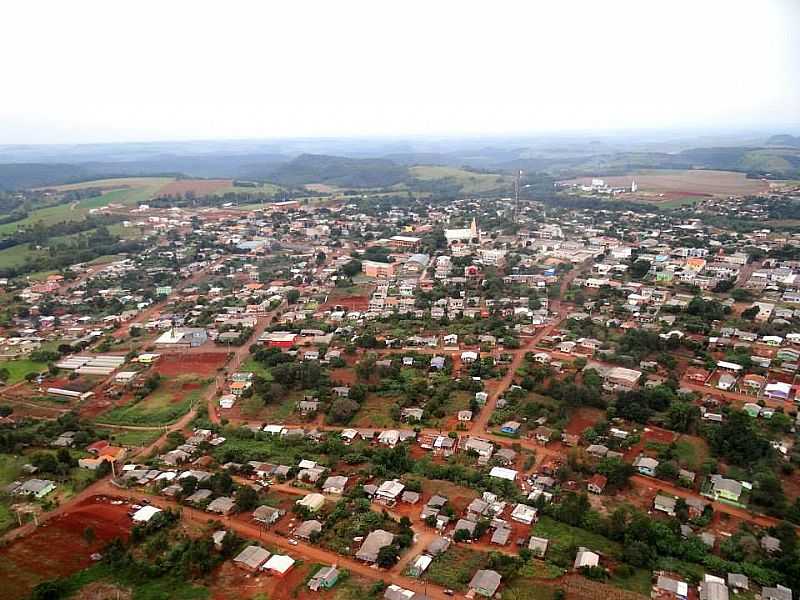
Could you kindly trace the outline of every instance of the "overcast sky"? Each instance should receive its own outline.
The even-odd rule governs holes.
[[[441,134],[523,134],[543,132],[684,127],[776,128],[800,125],[800,0],[624,0],[492,1],[444,0],[363,1],[141,0],[4,0],[0,12],[4,26],[0,40],[3,86],[0,96],[0,143],[44,143],[306,136],[355,136]]]

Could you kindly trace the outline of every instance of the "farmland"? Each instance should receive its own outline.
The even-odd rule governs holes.
[[[632,172],[630,175],[601,177],[610,187],[629,187],[634,178],[640,192],[670,196],[674,199],[675,196],[742,195],[763,192],[769,189],[768,183],[758,179],[748,179],[744,173],[725,171],[703,170],[648,170]],[[581,177],[564,182],[587,185],[591,183],[591,177]]]
[[[0,235],[7,235],[13,233],[20,227],[25,227],[40,222],[45,225],[50,225],[64,221],[76,221],[85,218],[91,209],[113,204],[132,206],[150,199],[166,184],[172,180],[168,178],[133,178],[127,179],[93,181],[56,188],[60,191],[98,187],[108,189],[102,195],[71,203],[64,203],[34,210],[25,219],[0,225]]]

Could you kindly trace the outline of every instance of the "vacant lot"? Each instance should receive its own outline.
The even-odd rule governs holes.
[[[390,396],[386,396],[370,393],[363,403],[350,424],[354,427],[389,427],[393,426],[394,422],[391,415],[392,408],[396,403],[396,398]]]
[[[158,388],[142,400],[125,406],[115,408],[98,418],[99,422],[118,425],[133,425],[156,426],[169,424],[177,420],[189,410],[193,403],[200,401],[208,382],[199,380],[191,375],[183,375],[163,380]]]
[[[657,194],[678,194],[687,196],[700,195],[742,195],[758,193],[769,190],[769,183],[756,179],[749,179],[742,173],[723,171],[701,170],[650,170],[636,172],[623,176],[600,177],[611,187],[629,187],[632,180],[636,180],[639,191]],[[566,183],[590,184],[592,177],[583,177],[570,180]]]
[[[464,546],[454,546],[443,554],[435,558],[426,572],[425,578],[431,582],[453,590],[465,590],[467,585],[476,571],[485,567],[489,558],[486,553],[472,550]]]
[[[188,374],[204,377],[214,376],[217,372],[227,362],[227,355],[223,352],[203,352],[184,353],[162,354],[155,366],[155,370],[164,377],[173,377]]]
[[[0,550],[0,579],[3,583],[2,597],[11,600],[29,597],[33,587],[42,581],[69,575],[91,565],[90,554],[98,551],[107,543],[117,537],[127,538],[131,523],[127,513],[128,507],[124,505],[114,506],[94,499],[90,499],[81,503],[75,510],[51,520],[44,526]],[[95,531],[96,540],[90,545],[86,543],[83,533],[88,526]]]

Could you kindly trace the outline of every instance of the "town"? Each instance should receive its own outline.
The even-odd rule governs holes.
[[[62,598],[90,586],[117,585],[169,590],[167,598],[188,598],[207,585],[215,598],[364,597],[411,600],[482,596],[518,599],[613,598],[792,600],[799,590],[797,531],[800,524],[799,370],[800,362],[800,234],[794,221],[800,186],[790,181],[745,180],[743,193],[709,193],[674,203],[646,179],[554,181],[519,175],[505,179],[502,191],[459,195],[324,191],[265,194],[241,184],[227,196],[205,180],[116,179],[17,192],[18,197],[55,207],[86,208],[85,248],[41,255],[7,268],[0,296],[0,528],[0,575],[7,598]]]

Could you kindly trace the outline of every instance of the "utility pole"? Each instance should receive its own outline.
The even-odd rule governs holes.
[[[521,177],[523,172],[522,170],[518,170],[515,180],[515,186],[514,184],[515,194],[514,219],[513,220],[514,224],[516,224],[518,219],[519,206],[520,192],[520,187]]]

